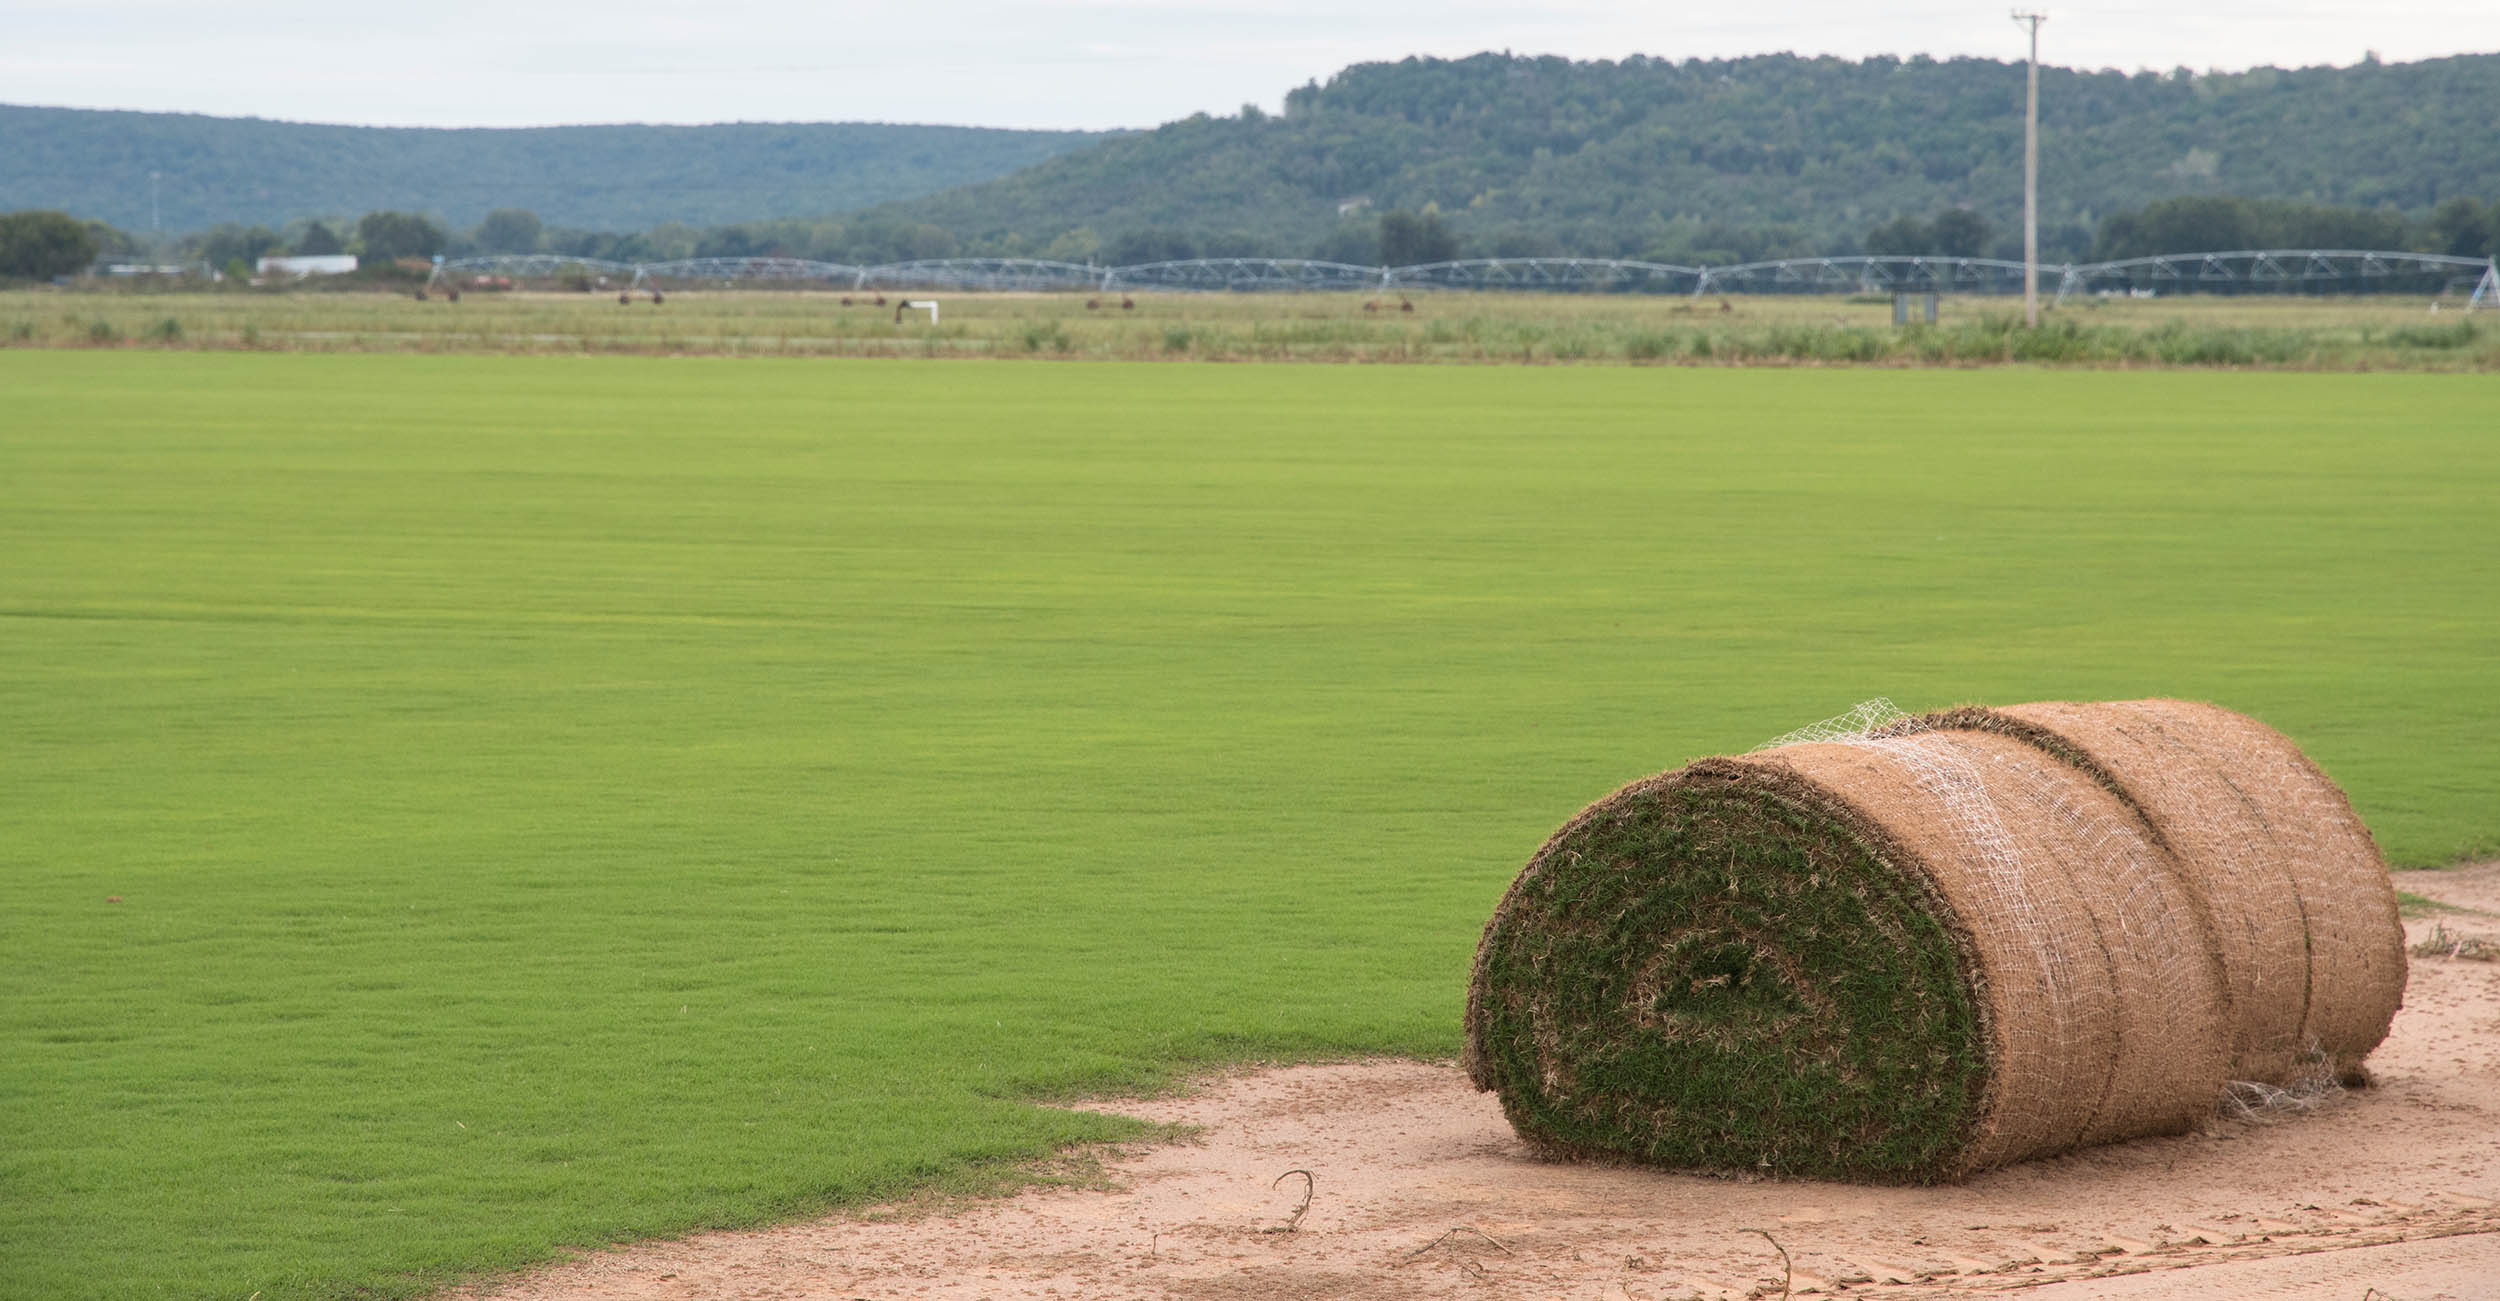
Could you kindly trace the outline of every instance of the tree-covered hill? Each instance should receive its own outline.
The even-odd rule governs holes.
[[[1434,208],[1468,253],[1604,253],[1689,263],[1848,250],[1886,220],[1966,206],[1986,220],[1999,251],[2019,245],[2024,70],[2018,62],[1762,57],[1725,60],[1587,62],[1487,54],[1357,66],[1290,94],[1284,115],[1198,116],[1059,156],[1015,175],[883,208],[872,217],[944,228],[963,251],[1100,253],[1111,260],[1190,253],[1356,254],[1376,245],[1380,211]],[[2500,54],[2416,62],[2207,75],[2042,70],[2044,256],[2084,256],[2099,217],[2177,196],[2217,194],[2423,212],[2450,195],[2500,195],[2500,154],[2491,132],[2500,104]]]
[[[1486,54],[1357,66],[1292,92],[1281,115],[1194,116],[1142,134],[1097,134],[858,124],[574,127],[480,130],[339,127],[173,115],[0,107],[0,208],[52,208],[142,232],[149,226],[148,172],[161,171],[168,233],[223,224],[244,243],[275,242],[288,221],[397,209],[441,219],[455,252],[510,244],[461,234],[496,209],[527,209],[535,247],[626,259],[769,252],[863,263],[973,253],[1127,262],[1237,253],[1398,262],[1464,255],[1590,254],[1696,264],[1851,251],[2019,252],[2023,67],[1989,60],[1799,58],[1596,62]],[[2207,75],[2043,70],[2043,255],[2053,262],[2181,239],[2268,237],[2475,247],[2500,183],[2490,124],[2500,105],[2500,54],[2416,62]]]
[[[428,213],[465,228],[499,207],[528,208],[553,225],[624,231],[667,221],[714,223],[829,213],[883,203],[993,178],[1104,138],[1102,134],[864,123],[580,126],[509,129],[372,128],[172,114],[0,106],[0,210],[50,207],[142,232],[151,226],[150,172],[160,172],[163,229],[171,233],[227,223],[278,226],[298,218],[397,209]]]

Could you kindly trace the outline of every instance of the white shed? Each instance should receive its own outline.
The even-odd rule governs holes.
[[[314,275],[340,274],[356,271],[359,259],[353,254],[265,256],[256,261],[256,275],[284,274],[302,278]]]

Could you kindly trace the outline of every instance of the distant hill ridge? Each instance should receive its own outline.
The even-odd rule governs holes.
[[[1606,254],[1705,263],[1842,250],[1887,218],[1969,206],[1995,227],[1998,250],[2020,247],[2023,65],[2003,61],[1765,56],[1725,60],[1588,62],[1486,54],[1359,65],[1291,93],[1283,115],[1198,116],[1059,156],[1011,176],[893,205],[878,216],[945,227],[966,251],[1070,249],[1098,236],[1110,261],[1247,252],[1360,255],[1379,211],[1435,206],[1469,252]],[[2081,257],[2099,217],[2169,197],[2215,194],[2421,211],[2450,196],[2500,197],[2500,156],[2491,128],[2500,104],[2500,54],[2414,62],[2205,75],[2042,70],[2042,207],[2047,253]]]
[[[303,216],[353,217],[377,209],[417,210],[466,228],[497,207],[530,208],[551,225],[607,230],[641,229],[667,220],[706,224],[831,213],[909,198],[996,177],[1107,137],[1106,133],[860,123],[747,123],[694,126],[613,125],[528,128],[413,128],[324,125],[246,118],[0,105],[0,209],[57,208],[139,232],[151,226],[149,173],[159,171],[163,229],[174,233],[227,222],[276,226]]]
[[[706,253],[781,252],[856,261],[950,254],[1024,254],[1126,263],[1202,255],[1269,254],[1369,263],[1384,257],[1383,212],[1438,210],[1437,228],[1418,246],[1507,255],[1570,253],[1709,264],[1856,250],[1882,222],[1965,208],[1985,221],[1993,253],[2019,249],[2022,65],[1982,59],[1758,57],[1603,61],[1483,54],[1358,65],[1290,93],[1283,114],[1196,115],[1146,132],[1093,134],[865,124],[767,124],[466,129],[359,128],[175,115],[0,107],[0,208],[51,206],[139,231],[148,227],[148,172],[162,170],[165,230],[410,208],[467,228],[495,207],[531,208],[551,226],[634,232],[668,220],[717,227],[698,243]],[[2042,69],[2042,253],[2053,261],[2086,256],[2101,218],[2180,196],[2219,195],[2422,214],[2446,198],[2500,198],[2500,157],[2490,126],[2500,99],[2500,53],[2404,63],[2197,75]]]

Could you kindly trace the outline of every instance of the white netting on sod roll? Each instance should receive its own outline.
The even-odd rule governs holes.
[[[1975,743],[1969,733],[1930,730],[1887,699],[1876,698],[1758,746],[1755,756],[1802,744],[1838,745],[1865,752],[1903,770],[1951,830],[1968,858],[1975,905],[1971,926],[2018,939],[2038,984],[2020,1003],[2021,1032],[2002,1035],[2001,1082],[2038,1081],[2055,1087],[2011,1088],[1998,1123],[2019,1134],[2067,1129],[2077,1142],[2164,1106],[2205,1067],[2218,1026],[2218,1006],[2164,1018],[2158,1012],[2195,989],[2218,992],[2217,964],[2201,902],[2136,816],[2058,760],[2028,747]],[[2009,833],[2008,821],[2031,828],[2054,827],[2054,838]],[[2075,1078],[2078,1065],[2102,1065],[2099,1078]]]

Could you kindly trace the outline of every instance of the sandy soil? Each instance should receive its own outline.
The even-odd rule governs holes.
[[[1621,1299],[1817,1295],[1925,1298],[2021,1291],[2037,1301],[2209,1297],[2489,1301],[2500,1296],[2500,962],[2416,957],[2404,1009],[2371,1064],[2379,1084],[2323,1100],[2306,1114],[2217,1120],[2202,1134],[2112,1146],[1992,1173],[1959,1187],[1900,1190],[1803,1181],[1736,1181],[1535,1160],[1452,1064],[1391,1061],[1272,1069],[1209,1080],[1191,1096],[1102,1107],[1205,1128],[1201,1140],[1109,1154],[1111,1190],[1043,1189],[946,1215],[863,1215],[602,1252],[469,1294],[509,1301],[567,1298],[1415,1298],[1517,1296]],[[2500,865],[2400,876],[2400,888],[2463,908],[2407,923],[2416,942],[2434,927],[2500,939]]]

